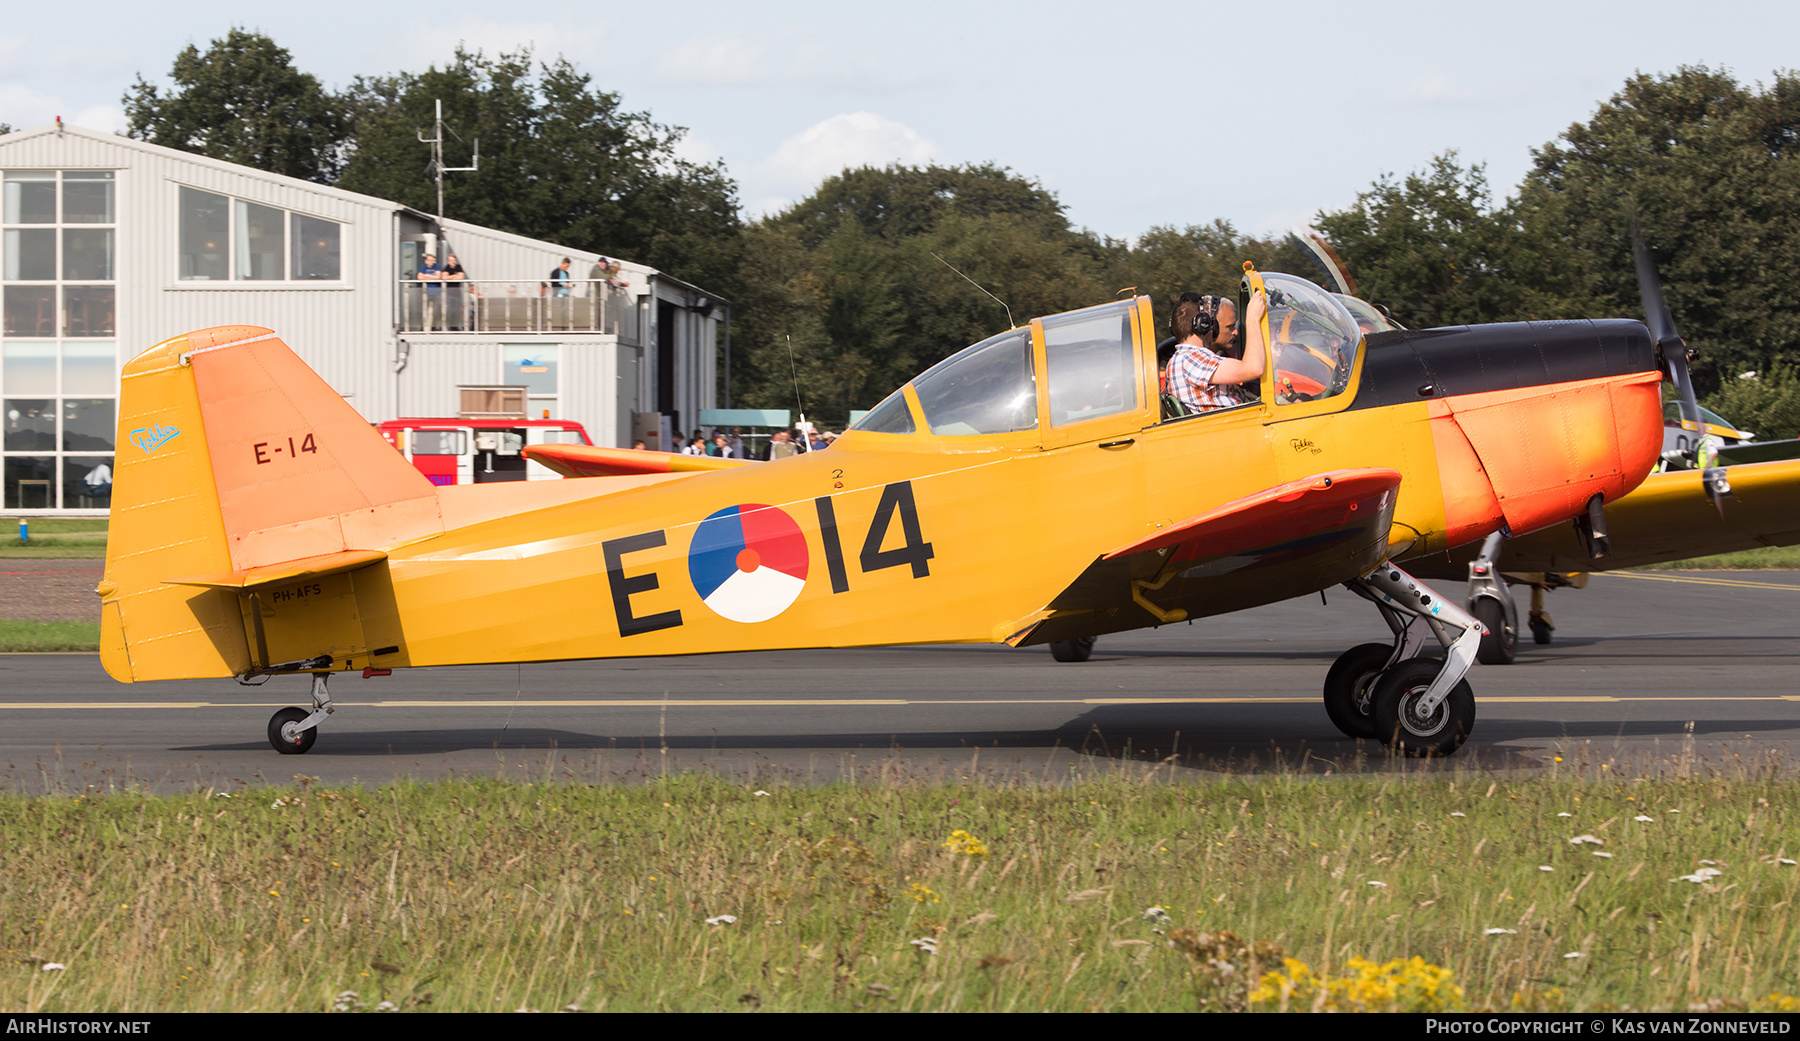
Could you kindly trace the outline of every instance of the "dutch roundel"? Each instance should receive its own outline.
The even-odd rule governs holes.
[[[728,620],[746,623],[761,622],[777,616],[796,600],[804,587],[809,563],[808,545],[798,524],[783,510],[769,505],[747,504],[728,507],[710,515],[697,526],[690,548],[688,563],[691,581],[705,605]]]

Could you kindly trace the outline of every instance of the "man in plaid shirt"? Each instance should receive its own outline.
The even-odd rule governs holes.
[[[1222,309],[1229,319],[1234,305],[1215,296],[1182,295],[1171,318],[1171,333],[1181,339],[1178,349],[1169,362],[1167,374],[1169,392],[1192,414],[1246,403],[1254,399],[1240,385],[1260,381],[1266,353],[1261,342],[1260,320],[1266,309],[1266,299],[1260,290],[1251,299],[1246,315],[1248,332],[1243,360],[1222,356],[1216,348],[1231,341],[1236,328],[1221,328],[1219,321]]]

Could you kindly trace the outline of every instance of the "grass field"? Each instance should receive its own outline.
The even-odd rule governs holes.
[[[34,517],[28,519],[29,541],[21,541],[19,537],[19,517],[0,518],[0,559],[103,558],[106,550],[108,520],[103,518],[66,518]]]
[[[1190,784],[1111,778],[1046,788],[882,783],[759,791],[692,775],[637,787],[482,782],[323,791],[315,784],[158,798],[132,793],[0,797],[0,836],[10,867],[0,878],[0,1006],[21,1012],[112,1010],[340,1011],[415,1010],[1125,1011],[1215,1009],[1791,1009],[1800,986],[1800,829],[1790,783],[1773,762],[1704,773],[1677,759],[1661,777],[1616,778],[1605,763],[1552,763],[1541,776],[1492,776],[1471,767],[1323,778],[1282,774]]]
[[[1648,566],[1644,569],[1665,570],[1762,569],[1800,569],[1800,546],[1781,547],[1767,547],[1700,558],[1674,561]]]
[[[0,620],[0,653],[39,652],[97,652],[100,626],[98,622]]]

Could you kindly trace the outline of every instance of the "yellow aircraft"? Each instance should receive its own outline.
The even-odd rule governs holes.
[[[1396,641],[1351,648],[1326,677],[1325,706],[1339,727],[1417,756],[1453,753],[1471,731],[1476,707],[1466,679],[1483,626],[1395,563],[1487,537],[1594,518],[1648,475],[1662,445],[1659,350],[1643,323],[1621,320],[1508,324],[1418,334],[1391,348],[1369,348],[1345,306],[1310,281],[1246,268],[1239,314],[1261,293],[1267,314],[1246,333],[1247,350],[1268,353],[1258,401],[1179,417],[1161,402],[1151,302],[1144,296],[1035,320],[964,349],[904,385],[825,450],[761,464],[569,445],[534,446],[531,456],[579,480],[433,487],[268,329],[221,326],[170,339],[138,355],[123,370],[120,440],[103,596],[102,663],[118,681],[311,673],[314,706],[277,711],[267,729],[281,753],[306,752],[330,712],[329,675],[404,667],[903,643],[1068,641],[1248,608],[1346,583],[1377,606]],[[1416,654],[1427,630],[1442,653]]]

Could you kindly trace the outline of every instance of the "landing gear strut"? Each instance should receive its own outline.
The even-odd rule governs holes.
[[[1475,699],[1464,677],[1476,659],[1483,635],[1483,623],[1391,563],[1382,565],[1367,575],[1345,584],[1354,592],[1375,604],[1395,636],[1392,646],[1365,643],[1340,655],[1327,677],[1324,694],[1328,715],[1347,736],[1380,738],[1393,750],[1409,756],[1440,756],[1452,754],[1465,742],[1475,718]],[[1444,650],[1443,657],[1416,657],[1427,631]],[[1424,629],[1414,629],[1413,620],[1424,621]]]
[[[1498,571],[1502,534],[1496,531],[1488,536],[1478,557],[1470,563],[1467,608],[1487,629],[1480,644],[1477,660],[1483,664],[1510,664],[1515,658],[1518,643],[1519,623],[1517,607],[1506,580]]]
[[[1555,627],[1548,614],[1543,610],[1543,585],[1533,585],[1529,617],[1529,627],[1536,644],[1545,645],[1552,643],[1552,633]]]
[[[313,711],[309,714],[301,708],[291,707],[280,709],[269,720],[268,734],[271,745],[281,754],[303,754],[311,748],[316,738],[318,724],[334,711],[328,690],[328,673],[316,672],[312,674],[312,693]]]

